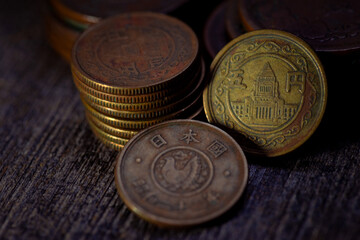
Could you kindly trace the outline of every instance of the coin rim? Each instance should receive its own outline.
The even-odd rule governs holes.
[[[272,151],[258,151],[252,148],[247,148],[247,146],[243,146],[245,151],[252,154],[256,155],[260,155],[270,157],[274,157],[286,154],[296,149],[306,142],[313,134],[320,124],[325,112],[327,103],[328,93],[327,79],[326,78],[325,71],[321,62],[317,55],[310,45],[300,38],[293,34],[284,31],[271,29],[263,29],[246,33],[234,39],[227,44],[215,57],[211,64],[210,69],[210,73],[211,79],[208,84],[205,88],[203,92],[203,100],[204,110],[207,120],[211,123],[218,123],[213,116],[213,110],[209,103],[210,103],[209,96],[209,89],[213,83],[214,74],[219,65],[225,57],[225,55],[234,45],[240,41],[256,36],[269,35],[276,36],[280,36],[295,42],[298,47],[302,47],[306,55],[311,59],[319,73],[319,77],[320,87],[323,86],[323,98],[318,100],[322,107],[319,112],[317,119],[315,119],[313,124],[310,126],[308,131],[306,135],[302,135],[303,137],[299,139],[296,143],[289,145],[287,149],[282,148],[276,151],[270,150]],[[242,132],[235,131],[240,134]]]
[[[175,83],[180,82],[184,75],[186,76],[192,72],[194,65],[195,67],[199,64],[200,52],[199,40],[196,34],[190,26],[181,20],[177,18],[165,14],[154,12],[128,12],[113,16],[103,20],[97,24],[93,25],[86,30],[81,35],[76,41],[72,49],[71,62],[72,71],[76,71],[78,76],[82,79],[90,81],[91,86],[99,90],[105,90],[105,92],[127,95],[132,95],[134,91],[141,94],[153,92]],[[162,19],[165,21],[170,21],[174,23],[174,25],[178,26],[189,34],[189,43],[194,46],[194,53],[192,54],[192,58],[186,66],[185,66],[175,74],[159,82],[153,83],[147,83],[141,86],[118,86],[103,82],[91,77],[82,67],[78,61],[77,54],[77,48],[81,41],[91,32],[102,28],[102,26],[125,18],[126,17],[149,17],[155,19]]]
[[[118,193],[125,204],[138,216],[148,221],[161,226],[189,226],[196,225],[215,219],[226,212],[233,207],[243,194],[248,181],[248,165],[246,157],[242,149],[235,139],[226,132],[219,128],[209,123],[196,120],[190,120],[179,119],[168,121],[152,126],[141,131],[130,140],[116,158],[116,164],[114,170],[116,187]],[[127,149],[129,149],[138,139],[157,128],[161,128],[170,124],[195,124],[199,125],[203,124],[211,129],[217,129],[220,133],[222,135],[226,136],[233,145],[239,152],[241,156],[238,160],[242,159],[243,168],[243,172],[239,175],[240,183],[240,187],[229,203],[224,207],[215,212],[213,212],[208,215],[191,219],[178,220],[157,215],[143,209],[141,205],[134,203],[129,196],[121,180],[120,168]],[[243,177],[240,176],[242,173]]]

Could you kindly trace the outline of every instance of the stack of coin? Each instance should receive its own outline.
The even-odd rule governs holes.
[[[191,28],[176,18],[157,13],[143,12],[121,14],[101,21],[84,32],[74,45],[72,52],[71,67],[74,81],[78,89],[85,108],[89,124],[95,134],[107,145],[120,151],[130,138],[140,130],[166,120],[178,118],[190,118],[196,115],[202,108],[201,95],[204,83],[205,68],[199,52],[198,40]]]
[[[70,62],[71,56],[71,50],[73,45],[82,32],[90,26],[98,22],[102,19],[121,13],[133,11],[149,11],[165,13],[173,12],[189,0],[158,0],[154,1],[148,0],[121,1],[111,0],[94,1],[84,0],[79,0],[75,1],[71,0],[49,0],[49,8],[46,13],[46,33],[48,41],[55,51],[59,53],[66,61]]]

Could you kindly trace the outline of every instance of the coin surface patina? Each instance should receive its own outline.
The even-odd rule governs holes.
[[[106,88],[117,89],[123,90],[122,94],[127,95],[126,90],[142,89],[147,92],[151,92],[158,91],[163,86],[178,83],[182,81],[186,78],[192,77],[198,70],[199,64],[194,64],[198,58],[198,41],[196,35],[189,26],[177,19],[172,17],[157,13],[143,12],[121,14],[104,20],[85,31],[75,44],[72,53],[72,59],[73,69],[75,69],[79,78],[87,80],[86,84],[91,84],[93,88],[106,92]]]
[[[247,183],[248,171],[247,162],[242,150],[235,140],[222,130],[207,123],[193,120],[174,120],[159,124],[144,130],[131,139],[117,158],[115,170],[115,180],[119,195],[128,207],[141,217],[149,221],[160,225],[177,226],[185,226],[199,224],[217,217],[229,209],[240,197]]]
[[[212,79],[203,94],[204,108],[209,122],[223,126],[234,132],[239,133],[238,140],[245,151],[268,156],[277,156],[292,151],[306,141],[318,126],[325,110],[327,95],[327,85],[324,71],[320,62],[314,52],[304,41],[293,35],[285,32],[274,30],[260,30],[245,34],[233,40],[221,50],[215,58],[211,66]]]

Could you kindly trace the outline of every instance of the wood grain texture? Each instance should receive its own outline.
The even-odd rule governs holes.
[[[0,6],[0,206],[0,239],[207,239],[360,239],[360,138],[358,110],[358,93],[352,82],[359,81],[357,72],[360,61],[356,58],[339,67],[331,67],[335,57],[323,57],[329,81],[329,99],[326,114],[319,128],[306,144],[297,150],[285,156],[272,159],[249,157],[249,182],[244,194],[238,203],[226,214],[210,223],[187,229],[163,229],[141,220],[127,209],[117,194],[114,182],[114,160],[117,153],[103,146],[92,134],[86,122],[82,105],[72,80],[68,66],[45,42],[41,12],[42,0],[24,1],[1,1]]]

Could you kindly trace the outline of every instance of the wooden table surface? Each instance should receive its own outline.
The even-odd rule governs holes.
[[[117,194],[114,182],[114,160],[118,153],[103,146],[92,133],[87,124],[81,102],[72,80],[69,66],[48,45],[44,37],[43,20],[41,12],[42,0],[23,1],[1,1],[0,6],[0,214],[0,239],[207,239],[360,239],[360,170],[359,89],[356,84],[360,81],[359,71],[360,61],[356,57],[346,62],[343,56],[324,58],[329,88],[329,98],[325,117],[315,134],[299,149],[282,157],[268,159],[248,156],[249,168],[249,181],[243,196],[228,213],[209,223],[186,229],[162,229],[146,222],[129,211]]]

